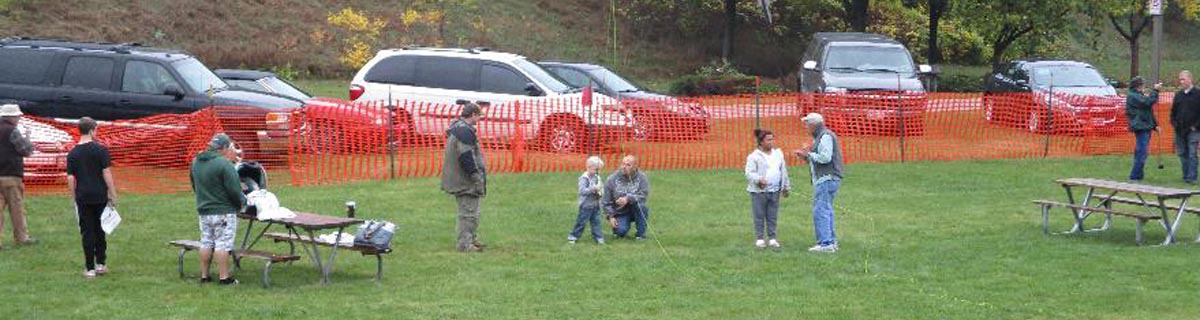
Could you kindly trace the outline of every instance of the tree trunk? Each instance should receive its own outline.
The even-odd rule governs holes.
[[[939,63],[942,58],[940,53],[940,49],[938,45],[938,31],[941,12],[937,11],[930,7],[929,20],[929,27],[928,52],[927,57],[928,63],[933,64]]]
[[[865,32],[867,28],[869,20],[869,4],[870,0],[841,0],[846,19],[852,30],[856,32]]]
[[[736,0],[726,0],[724,1],[726,24],[722,44],[722,61],[730,61],[732,57],[732,46],[734,34],[736,30],[736,24],[737,20],[736,13]]]
[[[1138,38],[1135,37],[1128,41],[1131,55],[1130,68],[1130,80],[1134,77],[1139,75],[1139,43]]]

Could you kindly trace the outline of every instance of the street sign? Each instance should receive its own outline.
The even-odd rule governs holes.
[[[1147,7],[1149,15],[1162,15],[1163,0],[1148,0],[1148,4]]]

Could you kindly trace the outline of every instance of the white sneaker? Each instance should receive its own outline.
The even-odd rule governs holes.
[[[768,243],[769,246],[775,248],[780,248],[781,246],[781,244],[775,239],[770,239]]]
[[[808,249],[809,252],[825,252],[832,253],[837,251],[839,247],[835,244],[831,244],[829,245],[816,245]]]
[[[101,264],[97,264],[96,266],[95,273],[98,275],[103,275],[107,274],[109,270],[108,269],[105,265]]]
[[[84,277],[89,279],[98,277],[96,271],[92,270],[86,270],[83,274]]]
[[[755,246],[759,248],[764,248],[768,245],[766,243],[763,239],[759,239],[755,241]]]

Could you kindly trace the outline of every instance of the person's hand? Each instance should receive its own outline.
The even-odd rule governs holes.
[[[592,192],[599,194],[600,194],[601,190],[602,190],[601,186],[597,185],[592,187]]]
[[[608,219],[609,223],[612,228],[617,228],[617,220],[615,217],[611,216],[609,216]]]
[[[1159,91],[1161,89],[1162,85],[1162,83],[1161,82],[1154,84],[1153,88],[1155,91]]]
[[[114,195],[109,195],[108,198],[108,205],[113,208],[117,208],[118,204],[117,197]]]
[[[615,201],[618,206],[618,208],[622,208],[629,203],[627,197],[620,197]]]
[[[756,182],[759,187],[765,187],[767,183],[765,179],[766,178],[761,178]]]
[[[799,159],[803,161],[807,161],[807,152],[802,150],[795,150],[794,153]]]
[[[784,189],[782,192],[782,196],[785,198],[789,197],[790,193],[790,190],[788,189]]]

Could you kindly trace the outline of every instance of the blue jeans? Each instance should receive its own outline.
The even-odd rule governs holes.
[[[819,245],[827,245],[836,244],[837,240],[834,225],[834,211],[833,202],[839,188],[841,180],[829,180],[821,183],[814,186],[813,215],[813,222],[817,243]]]
[[[584,207],[580,207],[576,222],[568,238],[570,240],[577,240],[581,236],[583,231],[586,226],[585,223],[590,223],[592,236],[596,240],[602,240],[603,238],[600,228],[600,208],[596,207],[588,208]]]
[[[1144,177],[1144,166],[1148,157],[1148,150],[1152,132],[1151,130],[1141,130],[1134,132],[1136,142],[1135,146],[1133,164],[1129,178],[1131,180],[1142,180]]]
[[[622,210],[613,216],[617,221],[617,225],[613,231],[615,237],[625,237],[630,229],[630,221],[634,222],[637,229],[636,236],[644,239],[647,227],[647,221],[649,214],[649,209],[643,205],[630,203]]]
[[[1198,142],[1200,142],[1200,132],[1193,132],[1185,128],[1180,128],[1175,134],[1174,145],[1177,156],[1180,158],[1184,182],[1195,182],[1197,179],[1197,151],[1196,147]]]

